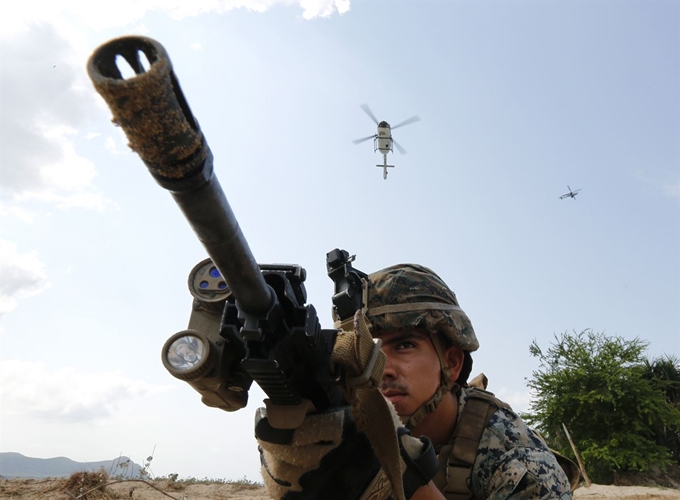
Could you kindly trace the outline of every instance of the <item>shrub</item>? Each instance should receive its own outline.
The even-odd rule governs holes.
[[[617,336],[611,337],[587,329],[579,333],[554,335],[555,342],[544,353],[535,340],[530,347],[530,354],[540,360],[539,369],[533,372],[528,386],[532,392],[530,411],[523,416],[528,423],[537,427],[553,448],[565,455],[573,457],[573,453],[562,429],[562,423],[566,424],[584,463],[585,468],[593,482],[612,483],[615,471],[624,470],[644,471],[653,464],[664,468],[673,462],[673,451],[657,438],[661,430],[677,438],[680,431],[680,407],[669,400],[666,388],[676,388],[671,384],[662,383],[649,369],[650,363],[642,356],[648,344],[640,339],[626,340]]]

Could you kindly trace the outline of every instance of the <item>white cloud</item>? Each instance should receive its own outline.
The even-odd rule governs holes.
[[[80,423],[98,420],[112,416],[121,402],[169,391],[171,386],[156,386],[124,377],[121,372],[86,373],[80,372],[70,366],[51,371],[41,362],[31,362],[19,360],[3,360],[0,370],[0,391],[3,413],[53,421],[57,420]]]
[[[350,7],[349,0],[196,0],[188,3],[183,0],[122,0],[104,3],[75,0],[48,1],[30,0],[23,2],[15,2],[5,9],[0,20],[0,51],[3,55],[3,63],[0,67],[0,142],[3,146],[0,150],[0,196],[12,203],[23,200],[38,200],[64,208],[76,207],[101,210],[112,203],[92,187],[96,173],[94,164],[79,153],[76,147],[77,131],[104,104],[97,97],[82,70],[82,63],[89,54],[84,53],[88,45],[82,27],[96,31],[108,28],[136,25],[143,30],[142,18],[149,12],[164,12],[175,20],[207,13],[222,14],[241,8],[263,13],[275,5],[297,5],[303,9],[302,18],[309,19],[346,13]],[[107,140],[105,148],[113,152],[115,144]],[[200,45],[192,44],[192,49],[201,50]],[[93,138],[91,131],[85,138]]]
[[[50,127],[37,125],[46,139],[54,142],[61,151],[61,160],[40,167],[40,175],[46,185],[58,190],[69,191],[80,190],[90,185],[95,175],[94,163],[85,158],[78,156],[72,143],[68,140],[69,135],[77,135],[77,131],[73,128],[62,125]]]
[[[80,208],[94,210],[103,210],[107,207],[111,207],[115,205],[92,186],[96,173],[94,164],[88,159],[77,154],[74,144],[70,141],[69,137],[78,134],[73,128],[63,125],[52,126],[36,123],[35,130],[41,134],[42,138],[56,148],[58,152],[51,161],[33,165],[28,170],[23,172],[27,176],[22,178],[17,174],[13,195],[14,201],[36,200],[53,205],[60,209],[69,208]]]
[[[329,17],[337,11],[341,15],[349,11],[350,7],[350,0],[300,0],[300,4],[303,9],[303,18],[310,20],[319,17]]]
[[[44,269],[44,265],[39,259],[36,252],[20,254],[15,243],[0,239],[0,275],[2,279],[0,283],[0,317],[14,309],[18,304],[19,299],[36,295],[42,292],[50,286]]]
[[[0,116],[0,138],[4,147],[0,153],[3,167],[1,172],[3,189],[14,193],[44,186],[45,180],[42,173],[46,165],[62,160],[66,156],[64,134],[79,123],[86,112],[81,98],[73,89],[75,79],[72,69],[61,64],[68,49],[66,42],[49,27],[8,42],[3,40],[0,48],[3,55],[0,78],[2,89],[0,96],[3,112]]]
[[[680,196],[680,179],[668,182],[661,181],[657,178],[651,177],[641,170],[636,170],[633,174],[635,178],[644,184],[651,187],[652,189],[665,195],[675,197]]]
[[[18,206],[7,206],[0,203],[0,217],[14,217],[23,222],[31,224],[34,222],[36,214],[35,213]]]
[[[36,200],[54,206],[59,209],[71,209],[76,208],[101,211],[107,208],[116,208],[117,206],[98,192],[82,193],[78,193],[67,195],[61,194],[52,190],[45,190],[41,191],[35,191],[23,194],[16,199],[20,201]]]
[[[57,207],[75,207],[101,209],[111,203],[92,186],[96,173],[94,164],[77,152],[75,141],[78,136],[78,129],[96,109],[96,96],[90,87],[85,89],[83,70],[73,65],[73,48],[53,27],[45,25],[0,41],[3,63],[0,67],[0,108],[4,110],[0,117],[0,165],[0,193],[5,201],[16,206],[17,201],[33,199],[57,203]]]
[[[57,2],[46,0],[34,0],[12,3],[10,7],[4,9],[0,22],[0,36],[11,36],[26,30],[33,23],[52,23],[60,27],[65,24],[80,23],[96,31],[129,25],[140,21],[149,12],[165,12],[173,19],[178,20],[187,17],[211,13],[222,14],[241,8],[260,13],[265,12],[276,5],[297,5],[303,9],[302,17],[307,20],[319,17],[328,17],[336,13],[343,14],[350,10],[350,0],[196,0],[189,2],[182,0],[119,0],[115,2],[88,2],[81,0],[61,0]]]
[[[116,155],[125,153],[130,151],[127,145],[127,140],[122,131],[123,130],[118,129],[120,132],[119,140],[118,141],[112,136],[107,136],[105,141],[104,148],[111,153]]]
[[[662,189],[665,195],[679,197],[680,195],[680,180],[679,180],[674,183],[667,183],[662,186]]]

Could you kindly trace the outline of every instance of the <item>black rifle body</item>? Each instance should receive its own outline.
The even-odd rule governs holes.
[[[115,39],[98,48],[88,61],[88,73],[95,87],[112,111],[114,122],[123,129],[133,150],[137,152],[158,184],[169,191],[226,283],[228,294],[216,305],[194,300],[194,310],[204,310],[204,317],[219,316],[219,327],[209,340],[214,353],[212,366],[200,373],[203,383],[173,372],[203,394],[203,402],[232,412],[246,405],[248,388],[254,379],[276,405],[297,405],[302,400],[310,400],[317,410],[345,404],[335,376],[328,369],[337,330],[321,330],[314,306],[305,304],[304,269],[294,266],[261,266],[257,264],[214,172],[212,154],[182,92],[168,55],[162,45],[150,38],[135,36]],[[336,284],[336,295],[342,303],[340,316],[346,316],[361,307],[361,293],[355,289],[358,271],[352,270],[348,253],[337,249],[329,253],[327,264],[329,273]],[[134,77],[124,79],[116,65],[123,57],[136,73]],[[148,67],[142,62],[141,55],[147,58]]]

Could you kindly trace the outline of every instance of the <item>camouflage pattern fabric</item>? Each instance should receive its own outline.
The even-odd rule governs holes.
[[[471,321],[459,305],[455,294],[436,273],[424,266],[413,264],[400,264],[383,269],[369,275],[367,314],[373,332],[403,329],[424,329],[431,332],[438,331],[442,333],[456,346],[465,351],[476,351],[479,346]]]
[[[526,425],[516,413],[509,408],[500,408],[489,420],[481,438],[471,475],[473,499],[504,500],[556,499],[567,500],[573,498],[569,480],[555,457],[538,435]],[[459,417],[468,398],[467,392],[463,390],[459,400]]]

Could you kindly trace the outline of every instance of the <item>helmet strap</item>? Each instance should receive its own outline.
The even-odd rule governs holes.
[[[451,381],[449,364],[438,333],[434,332],[430,337],[439,359],[441,370],[441,377],[439,386],[431,398],[430,398],[410,416],[404,416],[400,418],[405,427],[412,431],[427,415],[432,414],[436,410],[444,395],[449,392],[457,392],[460,387],[455,381]]]

